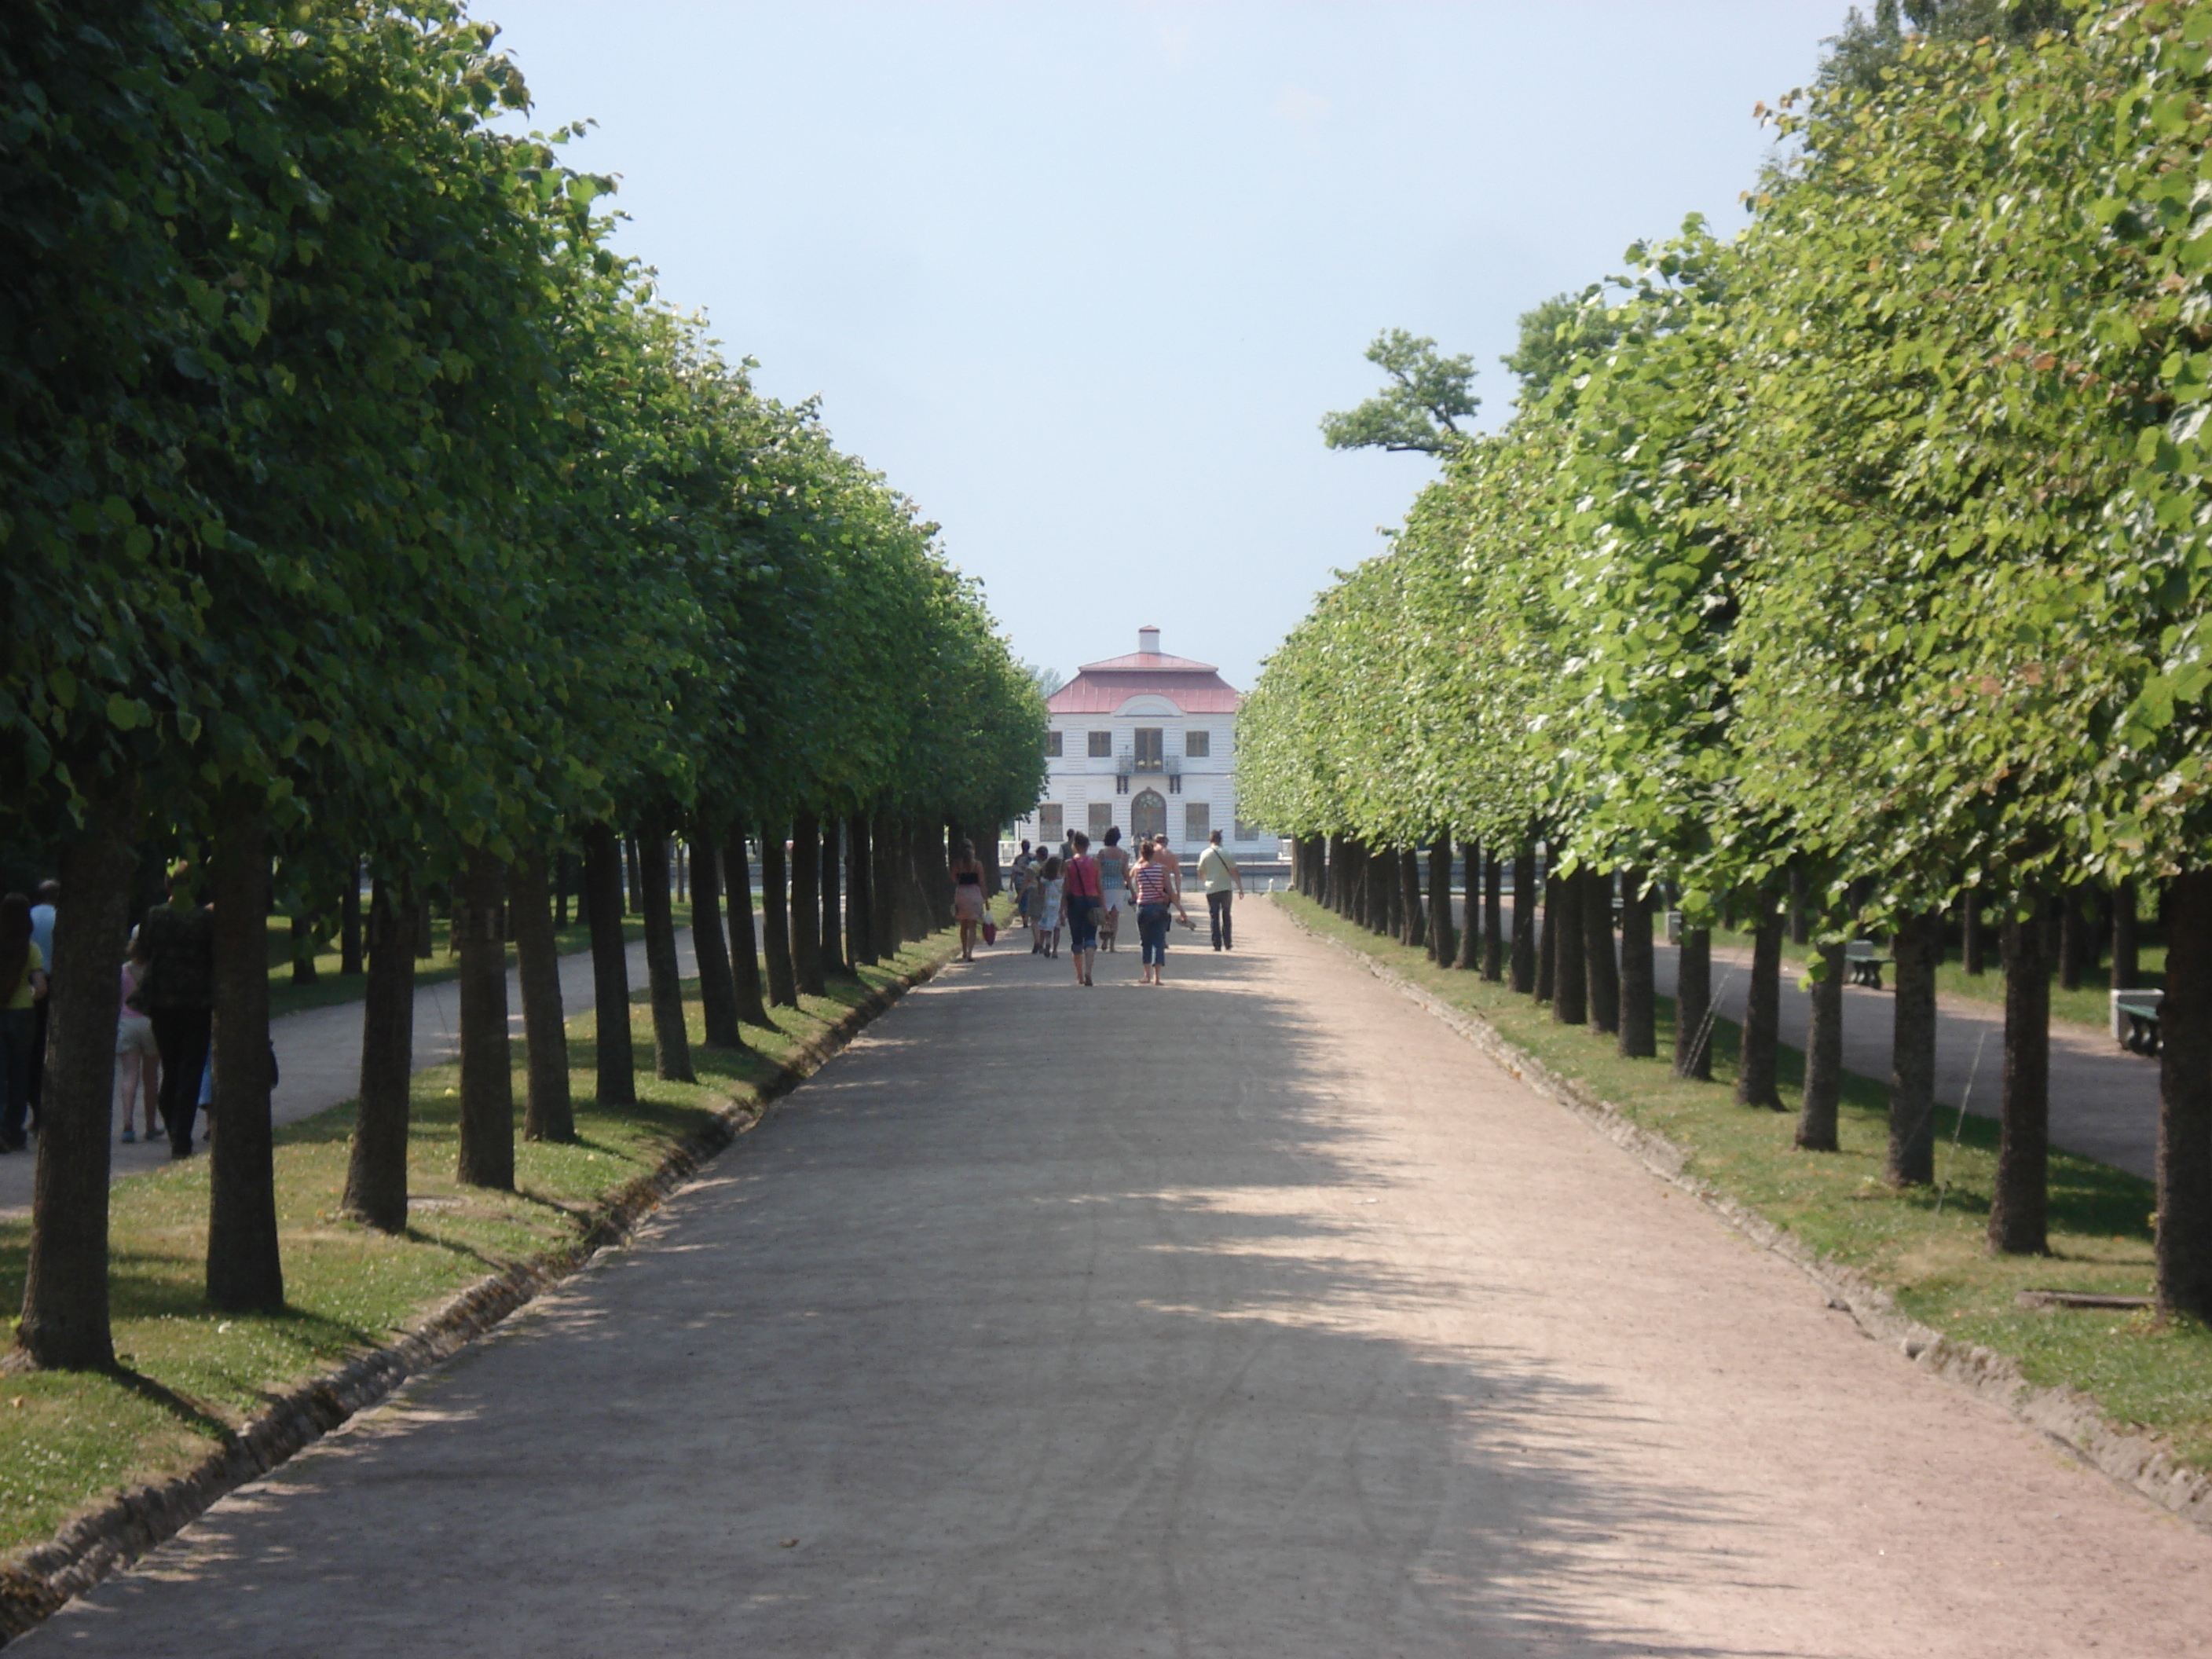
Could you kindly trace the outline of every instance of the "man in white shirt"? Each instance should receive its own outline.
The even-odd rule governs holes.
[[[1212,830],[1209,844],[1199,860],[1198,873],[1206,892],[1213,950],[1218,951],[1232,949],[1231,910],[1234,897],[1243,892],[1241,872],[1234,857],[1224,849],[1221,830]]]

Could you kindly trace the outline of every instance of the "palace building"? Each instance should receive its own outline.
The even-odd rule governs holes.
[[[1047,777],[1042,800],[1033,814],[1015,824],[1014,835],[1048,847],[1058,843],[1067,829],[1084,828],[1097,846],[1109,826],[1120,826],[1125,845],[1138,836],[1166,832],[1178,852],[1193,859],[1218,827],[1229,844],[1259,842],[1261,832],[1237,817],[1235,778],[1236,715],[1242,698],[1212,665],[1161,653],[1158,628],[1140,629],[1137,652],[1085,665],[1048,700]]]

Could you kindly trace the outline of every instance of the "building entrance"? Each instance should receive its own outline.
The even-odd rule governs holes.
[[[1164,799],[1156,791],[1147,788],[1136,795],[1130,805],[1131,835],[1139,839],[1164,833],[1166,826]]]

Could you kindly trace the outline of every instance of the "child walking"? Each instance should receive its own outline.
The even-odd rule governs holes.
[[[1039,937],[1037,948],[1049,958],[1056,960],[1064,896],[1063,866],[1060,859],[1054,855],[1046,859],[1039,887],[1037,927]]]

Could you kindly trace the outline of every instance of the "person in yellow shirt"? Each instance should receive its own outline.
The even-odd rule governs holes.
[[[0,1154],[21,1151],[27,1145],[25,1128],[38,1021],[37,1007],[48,994],[45,958],[34,939],[30,900],[24,894],[13,893],[0,898]]]

